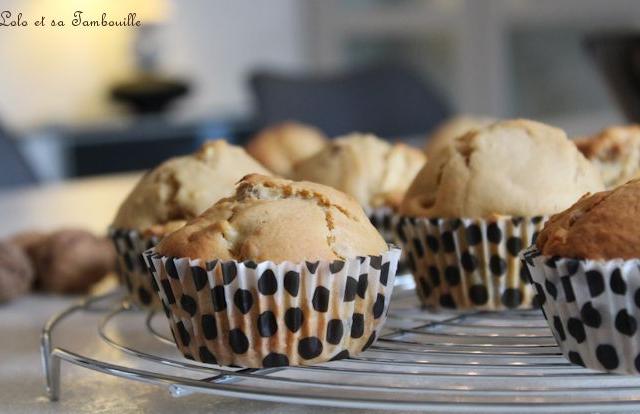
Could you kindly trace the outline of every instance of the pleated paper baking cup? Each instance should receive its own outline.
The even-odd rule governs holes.
[[[569,361],[595,370],[638,375],[640,371],[640,334],[637,329],[640,318],[640,260],[581,260],[543,256],[533,245],[523,253],[524,261],[529,271],[532,285],[536,292],[536,302],[542,305],[544,315],[563,354]]]
[[[544,216],[532,217],[503,217],[495,219],[455,219],[399,217],[396,226],[396,236],[407,255],[408,261],[416,282],[416,290],[424,305],[431,308],[498,310],[531,307],[533,292],[522,270],[519,255],[521,249],[529,245],[543,226]]]
[[[133,304],[143,308],[161,309],[161,305],[155,289],[153,285],[154,282],[148,271],[143,257],[143,253],[150,248],[155,246],[159,242],[159,238],[155,237],[146,237],[136,230],[126,229],[112,229],[109,229],[109,236],[113,242],[117,253],[118,271],[121,283],[125,286],[129,294],[129,299]]]
[[[394,214],[392,209],[388,207],[381,207],[377,208],[370,208],[366,209],[366,213],[370,220],[372,224],[378,231],[388,243],[393,243],[393,230],[392,219]]]
[[[390,244],[396,244],[400,242],[395,238],[394,229],[396,216],[393,210],[389,207],[380,207],[378,208],[370,208],[366,209],[366,213],[371,223],[382,236],[385,241]],[[402,275],[408,273],[410,270],[405,252],[403,251],[401,254],[398,264],[397,274]]]
[[[157,283],[160,295],[177,347],[186,358],[214,364],[255,368],[294,365],[308,365],[355,355],[368,348],[375,340],[385,320],[393,286],[400,249],[390,248],[385,254],[330,262],[322,261],[298,263],[207,261],[162,256],[150,249],[145,256],[150,271]]]

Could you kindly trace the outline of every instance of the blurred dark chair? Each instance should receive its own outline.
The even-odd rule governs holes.
[[[384,137],[401,137],[424,133],[430,130],[441,121],[450,115],[450,108],[431,87],[416,76],[413,72],[398,66],[381,66],[337,76],[289,76],[267,72],[258,72],[251,77],[250,82],[256,100],[258,123],[262,126],[290,119],[308,123],[318,127],[331,137],[353,131],[371,132]]]
[[[17,147],[15,142],[6,130],[0,124],[0,189],[25,185],[36,183],[36,177]]]

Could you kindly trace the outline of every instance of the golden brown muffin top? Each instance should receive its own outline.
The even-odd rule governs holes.
[[[235,183],[244,176],[251,173],[270,174],[266,169],[246,153],[243,148],[231,145],[223,140],[207,141],[197,152],[189,155],[171,158],[145,174],[128,196],[120,207],[112,224],[114,228],[136,229],[146,233],[156,234],[163,229],[174,229],[185,221],[198,215],[218,200],[233,193]]]
[[[459,115],[448,119],[443,122],[428,136],[425,148],[425,152],[429,158],[433,157],[443,148],[454,143],[455,139],[473,130],[487,126],[497,121],[495,118],[467,115]]]
[[[635,180],[611,190],[586,195],[568,209],[551,217],[538,237],[535,245],[544,255],[583,259],[602,259],[606,260],[618,258],[626,259],[640,258],[640,184],[640,180]]]
[[[454,144],[443,148],[418,174],[407,192],[400,209],[401,214],[419,217],[468,218],[486,218],[498,215],[517,216],[534,216],[554,214],[565,209],[586,193],[603,190],[603,184],[597,171],[580,153],[562,130],[537,122],[519,119],[500,121],[483,128],[472,131],[456,139]]]
[[[290,176],[293,166],[298,162],[311,156],[321,150],[327,142],[327,138],[319,129],[300,123],[288,121],[264,129],[254,136],[247,145],[247,152],[273,172],[284,177]]]
[[[387,206],[396,208],[413,178],[426,161],[425,155],[419,150],[401,143],[391,144],[371,134],[352,133],[335,139],[315,155],[297,164],[292,174],[296,179],[311,181],[331,186],[352,196],[364,207],[378,207]]]
[[[576,140],[577,147],[599,170],[607,188],[613,188],[637,177],[640,173],[640,125],[629,125],[625,126],[614,126],[606,128],[595,136]]]
[[[299,262],[307,260],[331,260],[352,258],[367,255],[379,255],[388,249],[383,239],[372,225],[362,209],[354,199],[330,187],[310,182],[297,182],[255,174],[244,177],[238,184],[235,195],[221,200],[198,217],[190,221],[183,227],[165,237],[155,249],[162,255],[208,260],[218,259],[222,260],[284,261]]]

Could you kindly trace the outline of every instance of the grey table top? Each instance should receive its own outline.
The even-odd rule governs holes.
[[[162,413],[185,412],[262,413],[340,413],[350,411],[318,407],[260,402],[212,396],[196,395],[174,398],[166,390],[151,385],[120,379],[63,363],[61,396],[60,401],[51,404],[45,395],[44,380],[39,351],[39,337],[42,326],[53,314],[69,306],[78,297],[57,297],[32,294],[0,307],[1,332],[0,339],[0,413],[78,413],[145,412]],[[62,226],[81,226],[97,232],[104,232],[117,206],[135,182],[136,175],[125,175],[82,180],[37,188],[0,193],[0,238],[17,231],[36,228],[54,228]],[[92,346],[91,338],[81,326],[67,334],[87,347]]]
[[[228,413],[340,413],[350,411],[327,408],[262,402],[205,395],[193,395],[177,398],[172,397],[166,389],[133,381],[129,381],[63,363],[62,370],[61,394],[59,402],[50,402],[45,395],[43,371],[40,364],[39,337],[42,326],[51,315],[68,306],[76,298],[29,295],[0,308],[3,333],[0,338],[0,413],[107,413],[138,412],[171,413],[179,411],[193,413],[215,412]],[[94,346],[94,337],[79,326],[72,334],[75,340],[87,346]]]
[[[0,191],[0,238],[5,237],[18,231],[42,229],[53,229],[65,226],[78,226],[95,232],[104,234],[119,205],[130,190],[135,184],[140,174],[123,174],[62,182],[35,187],[20,188],[16,190]]]

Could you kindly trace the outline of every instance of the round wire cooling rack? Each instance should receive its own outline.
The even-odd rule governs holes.
[[[420,308],[410,285],[405,284],[396,287],[385,329],[376,343],[359,356],[309,367],[286,367],[259,369],[247,369],[211,366],[182,358],[175,347],[164,314],[153,312],[148,314],[129,308],[120,291],[89,298],[57,314],[43,327],[41,349],[49,399],[58,400],[60,393],[60,366],[63,361],[114,376],[158,385],[166,388],[175,398],[200,393],[277,402],[374,409],[429,410],[440,412],[585,412],[638,412],[640,408],[640,377],[612,375],[591,371],[568,363],[561,355],[540,311],[481,312],[465,313],[442,312],[434,313]],[[87,336],[82,342],[63,334],[66,329],[80,327]]]

